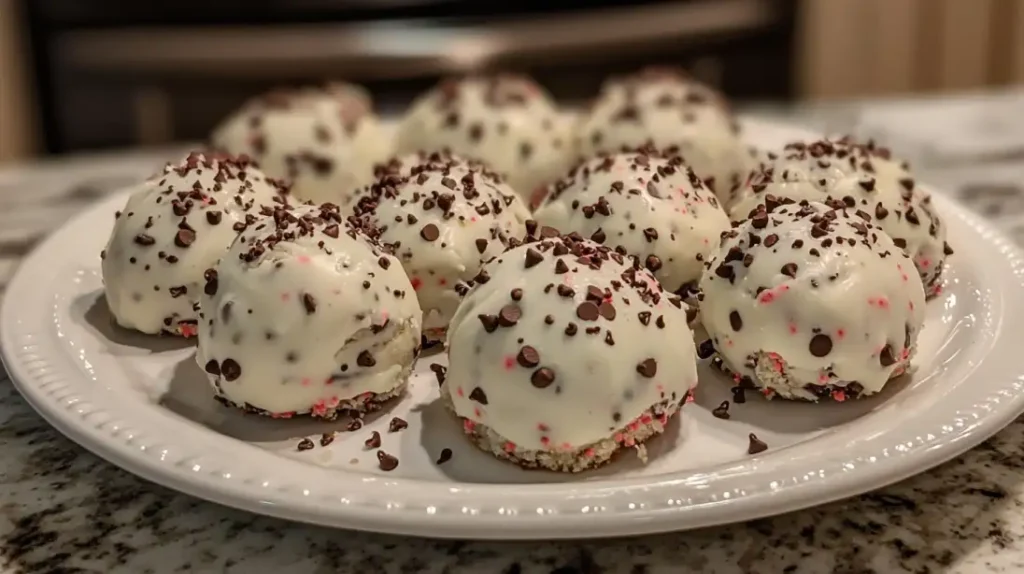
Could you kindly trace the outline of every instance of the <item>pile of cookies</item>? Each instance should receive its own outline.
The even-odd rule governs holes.
[[[566,112],[530,78],[504,74],[446,80],[416,100],[392,136],[377,117],[364,89],[344,84],[275,92],[253,99],[214,131],[209,150],[197,151],[136,187],[116,220],[102,260],[106,300],[119,325],[145,333],[198,338],[197,360],[222,403],[268,417],[360,415],[401,397],[424,345],[444,345],[448,367],[435,366],[443,401],[473,444],[519,466],[573,472],[592,468],[664,431],[698,387],[697,361],[709,360],[726,384],[784,399],[844,401],[876,393],[909,368],[924,321],[926,299],[941,293],[944,261],[951,253],[941,218],[907,166],[881,147],[847,138],[794,142],[778,150],[753,150],[743,140],[739,123],[722,95],[674,69],[650,69],[608,80],[588,110]],[[766,447],[751,437],[751,454]]]

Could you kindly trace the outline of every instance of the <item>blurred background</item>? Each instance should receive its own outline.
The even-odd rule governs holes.
[[[521,2],[433,0],[282,0],[141,2],[136,0],[0,0],[0,163],[51,154],[152,145],[205,138],[213,124],[249,96],[272,86],[338,78],[370,86],[383,113],[397,111],[441,76],[475,70],[508,69],[529,72],[567,104],[586,101],[607,75],[651,64],[678,64],[722,90],[741,106],[750,103],[788,104],[980,89],[1024,82],[1024,0],[626,0]]]

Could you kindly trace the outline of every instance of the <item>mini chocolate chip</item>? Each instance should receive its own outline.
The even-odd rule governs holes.
[[[366,368],[372,367],[376,365],[376,361],[372,353],[368,350],[364,350],[359,353],[356,362],[358,366]]]
[[[382,443],[381,436],[378,431],[372,431],[371,436],[364,441],[364,447],[372,449],[376,449],[380,447]],[[361,423],[360,426],[361,429]]]
[[[530,268],[541,262],[544,258],[542,254],[534,248],[531,247],[526,250],[525,263],[525,268]]]
[[[523,290],[520,288],[515,288],[510,291],[510,297],[515,301],[520,301],[523,296]]]
[[[306,451],[314,448],[315,444],[308,438],[304,438],[299,442],[297,446],[297,450],[302,451]]]
[[[307,314],[314,314],[316,310],[317,306],[316,300],[312,295],[308,293],[304,293],[302,296],[302,303]]]
[[[447,367],[438,363],[433,363],[429,365],[430,370],[435,374],[436,379],[439,386],[443,385],[445,381],[447,372]]]
[[[175,236],[174,242],[176,246],[183,248],[189,247],[196,239],[196,233],[189,229],[179,229]]]
[[[599,228],[591,235],[590,239],[595,242],[603,244],[606,239],[606,235],[603,230]]]
[[[649,325],[652,314],[648,311],[642,311],[638,313],[638,318],[642,325],[647,326]]]
[[[420,232],[420,236],[427,241],[432,242],[438,239],[439,235],[439,230],[437,226],[433,223],[429,223],[422,228]]]
[[[794,263],[786,263],[780,270],[782,274],[790,277],[795,278],[797,270],[797,265]]]
[[[204,370],[208,373],[214,375],[220,375],[221,373],[220,366],[215,359],[211,359],[205,364]]]
[[[339,226],[336,224],[332,224],[327,226],[323,229],[323,233],[329,237],[334,238],[339,238]]]
[[[242,370],[240,365],[234,359],[228,358],[221,361],[221,373],[226,381],[233,381],[240,377]]]
[[[717,418],[721,419],[726,420],[730,419],[729,406],[730,405],[729,401],[723,401],[720,405],[712,410],[712,415]]]
[[[399,464],[399,458],[389,454],[382,450],[378,450],[377,453],[379,468],[384,471],[393,471]]]
[[[585,321],[595,321],[600,314],[598,306],[589,300],[579,304],[577,308],[577,317]]]
[[[134,243],[143,246],[150,246],[155,243],[155,239],[151,236],[146,234],[141,233],[136,235],[134,239]]]
[[[769,247],[773,247],[778,241],[780,237],[776,234],[773,233],[768,235],[764,238],[764,246]]]
[[[479,238],[475,240],[476,247],[479,253],[484,253],[488,245],[488,240],[483,238]]]
[[[322,433],[319,443],[320,442],[321,447],[326,447],[333,443],[336,435],[332,432],[330,433]]]
[[[405,429],[409,426],[405,420],[398,417],[394,417],[390,420],[389,427],[389,432],[398,432]]]
[[[607,331],[606,332],[604,342],[609,345],[614,345],[615,343],[611,330]]]
[[[655,322],[656,326],[660,329],[664,329],[665,327],[665,320],[663,315],[659,315],[656,320]],[[671,303],[671,298],[670,301]]]
[[[554,316],[549,314],[545,316],[544,320],[545,324],[550,325],[554,323]]]
[[[490,333],[495,331],[498,326],[498,317],[495,315],[479,314],[478,318],[481,322],[486,332]]]
[[[743,324],[742,319],[738,311],[734,310],[730,312],[729,317],[730,325],[734,331],[741,331]]]
[[[955,252],[954,251],[948,243],[949,242],[944,242],[943,249],[944,255],[948,256],[953,254]]]
[[[542,367],[533,372],[531,379],[531,384],[537,388],[545,388],[551,385],[554,381],[556,377],[554,371],[546,367]]]
[[[655,359],[651,358],[648,358],[636,365],[636,371],[645,378],[653,378],[657,372],[657,363]]]
[[[768,446],[765,442],[759,439],[754,433],[750,433],[748,438],[749,438],[748,450],[746,451],[751,455],[758,454],[767,450]]]
[[[567,265],[563,259],[558,259],[555,266],[555,274],[562,274],[566,273],[570,270]]]
[[[600,315],[609,321],[615,320],[616,315],[616,311],[614,306],[611,302],[605,301],[599,305],[598,311]]]
[[[566,335],[570,336],[574,336],[578,333],[578,328],[575,323],[569,322],[564,331]]]
[[[384,256],[382,256],[378,259],[378,263],[381,268],[385,269],[385,270],[389,268],[391,263],[389,259]]]
[[[527,368],[535,368],[539,363],[539,352],[533,347],[528,345],[521,348],[517,356],[517,361],[520,366]]]
[[[645,261],[646,268],[652,272],[656,272],[662,268],[662,263],[660,258],[652,254],[648,255]]]
[[[745,393],[745,389],[740,386],[736,386],[731,388],[732,396],[732,402],[738,404],[743,404],[746,402]]]
[[[647,242],[652,242],[658,239],[659,236],[657,230],[653,227],[649,228],[644,228],[643,233]]]
[[[443,464],[451,459],[453,454],[452,450],[449,448],[443,448],[437,460],[436,459],[436,464],[439,465]]]
[[[809,350],[812,355],[816,357],[822,357],[826,356],[831,352],[833,345],[831,338],[827,335],[820,333],[812,337],[809,346]]]
[[[556,289],[556,291],[559,296],[568,298],[574,296],[575,292],[570,286],[563,284],[559,284]]]
[[[510,304],[504,306],[500,311],[498,317],[498,324],[504,327],[510,327],[516,325],[522,314],[521,309],[516,305]]]
[[[206,219],[209,224],[214,225],[218,225],[222,220],[222,212],[214,210],[206,211]]]
[[[484,405],[488,405],[488,399],[483,389],[479,387],[475,387],[469,394],[469,399]]]
[[[187,286],[173,286],[168,288],[168,290],[172,298],[177,298],[187,293]]]

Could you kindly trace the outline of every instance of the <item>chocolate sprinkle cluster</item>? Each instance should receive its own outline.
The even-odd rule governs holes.
[[[791,143],[785,146],[777,161],[761,164],[748,178],[748,189],[758,198],[775,191],[772,183],[806,181],[823,193],[822,202],[845,207],[856,211],[858,215],[881,226],[892,238],[897,246],[904,250],[921,240],[914,237],[928,237],[930,243],[939,244],[931,250],[926,242],[919,253],[909,253],[918,268],[927,289],[932,292],[940,283],[943,259],[954,251],[944,239],[945,235],[941,219],[934,207],[930,195],[921,190],[909,173],[909,165],[903,161],[899,166],[904,175],[892,182],[892,173],[879,173],[877,163],[893,161],[891,151],[872,142],[859,143],[848,136],[838,139]],[[859,178],[853,189],[835,186],[837,174],[851,175]],[[807,169],[787,168],[794,162],[801,164]],[[882,187],[896,184],[895,194]]]
[[[110,246],[101,253],[104,264],[104,276],[109,298],[112,293],[131,289],[130,298],[136,304],[144,304],[153,297],[166,297],[188,301],[192,307],[198,300],[201,277],[187,276],[188,267],[179,263],[188,258],[195,262],[211,255],[209,241],[213,242],[215,251],[226,248],[235,235],[259,214],[272,210],[274,205],[285,206],[287,189],[283,184],[262,174],[247,157],[208,152],[191,152],[180,164],[170,164],[144,184],[143,196],[133,195],[126,209],[115,214],[116,222]],[[174,334],[194,335],[196,321],[192,313],[174,312],[162,317],[162,331]],[[128,267],[123,273],[114,270],[123,264]],[[121,242],[122,236],[131,241],[128,245]],[[122,276],[130,270],[131,277]],[[115,315],[119,310],[112,304]]]

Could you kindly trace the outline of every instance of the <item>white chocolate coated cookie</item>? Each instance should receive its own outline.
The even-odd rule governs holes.
[[[334,418],[340,410],[370,411],[382,401],[401,393],[420,348],[421,312],[410,284],[398,261],[344,221],[337,207],[329,204],[278,210],[248,226],[214,270],[208,271],[203,300],[196,361],[208,374],[217,396],[224,402],[260,414],[283,418],[308,413],[317,417]]]
[[[512,75],[497,75],[444,81],[415,101],[400,125],[396,143],[398,152],[403,154],[420,151],[431,152],[445,150],[481,160],[508,179],[509,183],[526,202],[536,190],[562,176],[576,158],[571,146],[573,119],[559,110],[541,87],[528,78]]]
[[[659,149],[680,154],[728,208],[750,165],[750,156],[739,135],[739,129],[734,118],[722,101],[713,91],[684,77],[642,75],[610,82],[578,124],[576,135],[576,145],[581,157],[588,158],[600,153],[634,149],[650,144]]]
[[[254,219],[262,210],[283,201],[281,183],[269,179],[249,162],[222,154],[193,153],[178,164],[168,164],[162,171],[135,188],[123,210],[118,212],[112,232],[102,256],[102,270],[105,297],[111,313],[119,325],[149,334],[166,333],[193,337],[198,313],[196,309],[203,283],[203,273],[223,255],[246,222]]]
[[[684,303],[662,289],[652,275],[629,258],[579,236],[561,239],[553,228],[541,228],[539,238],[532,238],[486,265],[451,323],[448,335],[449,366],[443,390],[470,435],[481,425],[505,442],[495,445],[498,455],[526,465],[573,471],[601,464],[620,446],[632,446],[639,440],[631,433],[654,421],[659,433],[697,383],[696,361]]]
[[[529,213],[524,204],[511,188],[480,164],[446,154],[430,154],[420,163],[413,165],[419,156],[409,156],[399,161],[403,168],[381,176],[377,183],[359,191],[353,210],[355,215],[378,229],[380,242],[391,246],[411,280],[425,314],[424,325],[429,339],[440,339],[461,299],[459,283],[475,276],[486,261],[504,251],[510,239],[523,237]]]
[[[371,183],[374,164],[386,159],[391,153],[390,144],[373,112],[369,96],[362,88],[346,84],[336,83],[317,88],[311,87],[273,92],[251,100],[217,127],[212,136],[212,145],[236,154],[245,154],[255,159],[269,175],[288,180],[296,197],[318,203],[327,202],[341,203],[357,187]]]
[[[892,378],[907,369],[924,320],[925,300],[924,287],[910,260],[883,231],[850,209],[834,209],[815,203],[781,205],[771,197],[765,206],[724,236],[721,247],[708,263],[708,270],[701,281],[700,315],[719,357],[741,385],[752,383],[770,396],[811,400],[829,397],[839,400],[876,393]]]
[[[695,285],[703,270],[703,259],[717,246],[722,233],[730,228],[730,222],[715,196],[678,156],[666,155],[648,149],[638,152],[603,155],[578,165],[565,179],[555,184],[535,215],[539,223],[554,227],[564,233],[573,232],[637,257],[671,291]]]
[[[894,160],[888,150],[870,144],[860,145],[846,138],[786,145],[775,160],[764,163],[760,170],[751,175],[737,202],[729,212],[733,220],[743,219],[769,195],[799,201],[803,200],[827,203],[841,202],[852,210],[861,212],[890,235],[898,246],[912,258],[930,297],[941,291],[941,274],[945,259],[953,251],[946,242],[946,229],[928,194],[917,185],[905,164]]]

